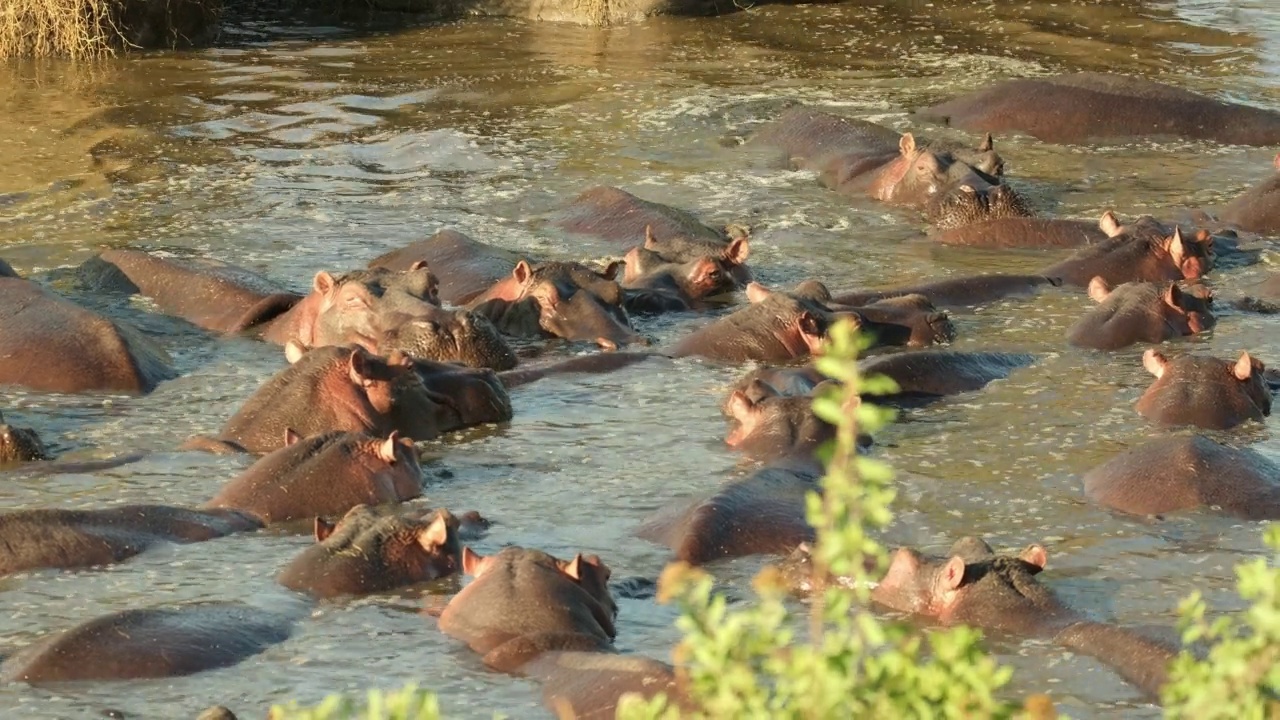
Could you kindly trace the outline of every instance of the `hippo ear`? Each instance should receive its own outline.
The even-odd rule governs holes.
[[[1253,360],[1247,351],[1244,351],[1233,367],[1232,373],[1238,380],[1245,381],[1249,380],[1252,375],[1253,369]]]
[[[306,354],[307,349],[301,341],[295,338],[288,341],[285,346],[285,354],[286,358],[290,364],[295,364]]]
[[[331,522],[321,517],[317,516],[314,520],[314,537],[317,542],[322,542],[332,535],[338,523]]]
[[[1273,167],[1280,173],[1280,152],[1273,159]]]
[[[917,148],[915,139],[912,133],[904,133],[901,137],[899,146],[900,152],[903,156],[910,157],[914,156]]]
[[[428,264],[426,260],[418,260],[411,264],[408,270],[410,272],[415,272],[421,270],[425,270],[430,271]]]
[[[735,389],[731,394],[726,404],[726,408],[730,416],[740,419],[746,416],[756,409],[755,406],[744,391]]]
[[[1031,544],[1020,553],[1019,558],[1035,568],[1037,572],[1044,569],[1047,564],[1047,552],[1045,548],[1038,544]]]
[[[1186,257],[1187,251],[1180,227],[1175,226],[1172,236],[1166,240],[1166,248],[1176,265],[1181,266],[1182,262]]]
[[[800,330],[806,341],[813,350],[814,344],[821,344],[824,334],[824,332],[818,319],[813,313],[806,311],[799,316],[797,323]]]
[[[1107,210],[1102,215],[1099,221],[1099,228],[1109,237],[1115,237],[1122,233],[1120,221],[1112,210]]]
[[[1088,294],[1091,299],[1098,303],[1105,302],[1110,294],[1111,290],[1104,278],[1100,276],[1095,276],[1090,281],[1088,287]]]
[[[395,465],[397,461],[396,452],[397,441],[399,436],[398,431],[392,431],[386,440],[379,444],[377,451],[378,457],[390,465]]]
[[[741,265],[745,263],[750,253],[750,248],[748,238],[744,236],[740,236],[731,241],[725,248],[722,257],[725,262],[731,265]]]
[[[371,383],[367,373],[367,361],[364,354],[361,350],[357,349],[351,352],[349,356],[348,363],[349,377],[354,384],[364,387]]]
[[[596,337],[595,341],[601,349],[607,352],[613,352],[617,350],[618,346],[616,342],[604,336]]]
[[[579,552],[572,560],[562,565],[562,571],[567,576],[576,582],[580,581],[582,577],[582,568],[581,566],[584,561],[583,557]]]
[[[625,256],[622,262],[623,266],[623,283],[629,283],[636,281],[639,277],[640,255],[641,248],[637,246],[630,249]]]
[[[1167,306],[1176,310],[1182,310],[1183,294],[1182,290],[1178,287],[1177,283],[1171,283],[1163,294],[1163,300]]]
[[[611,262],[601,271],[597,274],[603,279],[612,281],[616,279],[619,271],[624,268],[625,262],[616,260]]]
[[[284,443],[286,447],[294,445],[302,439],[302,435],[292,428],[287,427],[285,430],[285,436]]]
[[[987,133],[978,148],[978,152],[990,152],[994,150],[994,139],[992,133]]]
[[[467,545],[462,551],[462,567],[465,574],[477,577],[481,575],[487,568],[489,564],[489,559],[476,553]]]
[[[644,248],[650,250],[656,249],[658,242],[652,230],[651,225],[645,225],[645,231]]]
[[[513,270],[512,275],[515,280],[522,285],[526,283],[532,276],[532,270],[530,265],[526,260],[522,259],[517,264]]]
[[[771,290],[757,282],[752,282],[747,285],[746,290],[746,296],[750,303],[754,304],[762,302],[772,294]]]
[[[425,550],[431,552],[438,548],[447,544],[449,536],[449,529],[446,514],[437,512],[435,519],[425,528],[419,531],[417,535],[418,544]]]
[[[921,561],[920,554],[908,548],[902,547],[895,552],[885,576],[879,583],[880,587],[901,589],[911,587],[920,573]]]
[[[959,588],[964,579],[966,564],[964,558],[957,555],[948,559],[944,566],[940,569],[938,577],[938,582],[941,588],[945,591],[953,591]]]
[[[316,273],[313,279],[313,290],[318,293],[326,296],[332,293],[337,283],[333,276],[328,271],[321,271]]]
[[[1146,370],[1158,379],[1163,376],[1168,361],[1163,354],[1153,349],[1148,349],[1143,356],[1143,365]]]

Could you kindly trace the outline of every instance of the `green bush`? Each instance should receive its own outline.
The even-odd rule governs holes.
[[[285,706],[272,706],[268,720],[439,720],[441,716],[436,696],[431,693],[417,689],[416,685],[409,685],[399,691],[391,692],[372,690],[368,692],[366,704],[360,706],[353,699],[340,695],[331,695],[314,707],[300,708],[295,701]]]

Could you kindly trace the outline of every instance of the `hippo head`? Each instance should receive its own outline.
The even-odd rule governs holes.
[[[1002,184],[996,185],[985,192],[980,192],[969,184],[963,184],[954,192],[928,207],[928,220],[939,229],[952,229],[984,221],[1008,218],[1029,217],[1033,214],[1023,201],[1020,195],[1007,185]]]
[[[1185,355],[1171,361],[1158,351],[1150,349],[1143,354],[1143,365],[1156,379],[1134,406],[1139,413],[1159,423],[1170,425],[1190,424],[1209,429],[1228,429],[1252,419],[1261,421],[1272,412],[1272,397],[1264,364],[1245,351],[1235,362],[1211,357]]]
[[[370,407],[380,415],[385,416],[392,412],[396,384],[408,375],[413,366],[411,360],[403,352],[395,351],[385,358],[372,354],[359,345],[347,347],[339,346],[328,346],[310,350],[295,339],[286,344],[285,353],[287,360],[294,365],[315,363],[320,366],[317,381],[332,386],[328,395],[337,398],[347,394],[341,388],[348,386],[354,388],[356,393],[366,399]]]
[[[517,358],[495,326],[484,316],[465,310],[448,311],[430,305],[426,312],[415,316],[395,315],[387,318],[388,329],[379,339],[379,347],[384,351],[400,350],[415,359],[460,363],[470,367],[506,370],[516,366]]]
[[[899,140],[899,156],[887,166],[873,185],[872,192],[877,199],[898,204],[924,208],[932,215],[941,215],[939,208],[949,202],[952,195],[973,195],[968,198],[961,197],[955,201],[969,208],[975,219],[984,219],[981,208],[1002,210],[1023,206],[1012,189],[1006,188],[999,200],[985,197],[1002,182],[1003,162],[995,151],[990,136],[974,151],[948,149],[940,145],[918,145],[912,133],[905,133]]]
[[[1197,334],[1212,328],[1217,322],[1212,312],[1213,295],[1211,290],[1197,284],[1184,289],[1174,282],[1157,286],[1147,283],[1127,283],[1113,290],[1101,276],[1095,276],[1088,285],[1088,296],[1099,304],[1106,305],[1110,299],[1117,307],[1122,305],[1126,296],[1131,296],[1136,306],[1147,308],[1149,317],[1157,317],[1178,336]],[[1153,298],[1138,297],[1149,294],[1153,291],[1157,295]]]
[[[601,273],[575,262],[550,262],[533,265],[521,260],[510,276],[473,301],[471,308],[494,321],[497,327],[508,334],[558,337],[570,340],[592,341],[609,350],[631,343],[648,344],[631,327],[623,306],[624,295],[621,286],[614,280],[618,267],[615,263]]]
[[[1213,251],[1213,235],[1204,229],[1200,229],[1190,238],[1186,237],[1179,226],[1169,227],[1150,216],[1142,216],[1129,225],[1121,224],[1113,211],[1107,210],[1099,219],[1099,228],[1111,238],[1130,236],[1146,240],[1156,252],[1165,256],[1186,280],[1196,280],[1212,269]]]
[[[956,338],[956,329],[947,312],[938,310],[926,296],[919,294],[910,294],[878,300],[854,310],[862,330],[875,336],[878,345],[921,347],[950,342]],[[847,313],[836,313],[841,316]]]
[[[833,315],[826,306],[807,293],[827,290],[825,286],[815,281],[797,286],[798,293],[776,292],[754,281],[746,287],[748,301],[764,313],[772,316],[773,334],[795,358],[819,354],[828,329],[833,322]],[[856,324],[859,318],[853,318]]]
[[[482,556],[465,546],[462,551],[462,564],[463,572],[478,579],[495,567],[520,563],[528,563],[550,568],[579,587],[605,610],[611,619],[616,619],[618,608],[608,585],[612,572],[597,555],[576,554],[571,560],[565,561],[541,551],[512,546],[508,546],[493,556]],[[604,629],[613,637],[617,631],[611,626]]]
[[[889,568],[872,593],[872,600],[895,611],[935,618],[945,624],[962,623],[981,628],[1029,628],[1048,619],[1061,607],[1049,591],[1034,578],[1046,565],[1047,553],[1041,545],[1030,545],[1017,556],[996,555],[982,539],[966,538],[955,543],[947,558],[928,557],[910,548],[901,548],[894,554]]]
[[[419,315],[426,307],[439,304],[437,280],[424,263],[415,263],[408,271],[391,271],[383,269],[361,270],[336,277],[325,271],[317,273],[313,280],[312,292],[300,303],[297,311],[307,317],[302,323],[304,330],[299,339],[311,347],[355,343],[377,352],[377,340],[381,328],[386,327],[384,319],[388,314]]]
[[[0,464],[18,463],[49,459],[46,449],[35,431],[27,428],[16,428],[6,424],[0,424]]]
[[[482,424],[504,422],[512,418],[512,407],[506,388],[493,370],[481,368],[471,368],[453,363],[419,360],[413,362],[413,379],[402,382],[397,388],[397,402],[405,413],[426,414],[439,432],[448,432]]]
[[[644,246],[631,249],[625,257],[624,285],[629,288],[663,289],[672,287],[689,300],[696,300],[733,291],[740,286],[740,276],[750,276],[744,265],[751,250],[746,236],[736,237],[725,245],[713,240],[693,241],[677,238],[660,241],[653,235],[651,226],[646,226]]]
[[[366,505],[356,505],[335,524],[318,517],[315,521],[315,538],[329,554],[349,556],[364,568],[343,568],[347,572],[357,572],[365,578],[395,578],[397,586],[429,581],[457,573],[461,568],[461,550],[457,535],[459,521],[447,510],[436,510],[424,515],[392,515],[380,516]]]
[[[757,378],[743,388],[734,390],[725,404],[725,409],[733,424],[725,439],[727,444],[754,459],[767,462],[786,457],[811,455],[819,445],[834,437],[834,427],[817,417],[812,410],[813,399],[812,395],[785,396],[764,380]],[[834,381],[825,381],[812,389],[815,394],[828,385],[834,385]]]

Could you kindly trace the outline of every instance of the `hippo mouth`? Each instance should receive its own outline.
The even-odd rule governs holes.
[[[940,229],[952,229],[990,220],[1029,217],[1034,216],[1019,194],[1008,185],[1000,184],[978,189],[966,184],[947,194],[929,208],[927,214],[931,223]]]

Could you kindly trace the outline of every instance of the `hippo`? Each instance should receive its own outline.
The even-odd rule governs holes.
[[[195,543],[262,528],[262,523],[256,518],[235,510],[193,510],[161,505],[125,505],[98,510],[41,509],[16,511],[0,514],[0,576],[40,569],[72,569],[111,564],[128,559],[159,543]]]
[[[1156,379],[1135,404],[1135,409],[1143,416],[1162,425],[1193,425],[1207,429],[1226,430],[1250,420],[1262,421],[1270,415],[1272,404],[1271,391],[1264,376],[1265,366],[1245,352],[1234,362],[1211,357],[1184,355],[1171,361],[1157,350],[1147,350],[1143,356],[1143,365]]]
[[[184,676],[208,670],[232,666],[290,637],[292,619],[239,603],[202,603],[169,608],[130,609],[95,618],[29,646],[0,665],[0,680],[38,685],[75,681],[113,681]]]
[[[1248,106],[1225,102],[1148,80],[1118,75],[1087,72],[1048,77],[1012,79],[916,112],[923,120],[939,122],[970,132],[985,133],[1023,132],[1047,143],[1080,144],[1090,141],[1162,137],[1213,141],[1225,144],[1264,146],[1280,145],[1280,113]]]
[[[1095,277],[1101,277],[1110,286],[1136,281],[1156,282],[1199,279],[1212,268],[1213,237],[1203,229],[1191,238],[1184,238],[1181,228],[1175,225],[1172,229],[1147,215],[1128,225],[1121,225],[1110,210],[1099,221],[1100,228],[1110,236],[1106,241],[1082,248],[1068,258],[1044,270],[1044,274],[1062,278],[1065,283],[1085,288]]]
[[[703,564],[716,560],[758,554],[785,554],[801,542],[813,541],[814,533],[806,518],[806,497],[809,492],[818,490],[822,469],[816,458],[793,457],[761,468],[745,478],[729,482],[710,495],[680,501],[659,511],[643,522],[635,532],[638,537],[671,548],[677,559],[692,564]]]
[[[594,555],[577,555],[567,562],[538,550],[509,545],[493,556],[483,557],[464,547],[462,557],[463,571],[476,579],[450,600],[439,617],[439,628],[444,633],[466,643],[472,650],[482,655],[486,666],[511,674],[543,653],[555,651],[610,651],[616,631],[617,606],[608,588],[609,568]]]
[[[8,262],[0,258],[0,277],[18,278],[20,276]]]
[[[633,248],[625,255],[623,288],[627,290],[649,290],[672,293],[686,306],[692,306],[699,301],[738,289],[743,284],[741,276],[750,274],[741,272],[750,250],[747,237],[738,237],[722,247],[709,249],[681,240],[657,241],[650,227],[646,225],[644,245]]]
[[[984,195],[1000,184],[1003,165],[989,135],[975,151],[960,151],[919,141],[910,133],[900,135],[895,131],[865,121],[851,120],[799,106],[790,110],[762,128],[749,140],[750,144],[779,149],[794,168],[817,172],[823,185],[845,195],[865,195],[884,202],[921,209],[931,218],[939,216],[944,208],[951,206],[948,223],[955,223],[961,217],[985,218],[985,212],[1015,207],[1009,198],[992,203],[989,199],[964,199],[969,195]],[[957,213],[948,199],[959,193],[966,211]]]
[[[517,253],[481,243],[455,230],[443,229],[428,238],[389,252],[369,262],[369,268],[396,271],[406,271],[421,263],[426,263],[439,278],[438,295],[442,302],[458,306],[467,305],[509,274],[522,258]]]
[[[962,246],[993,248],[1076,248],[1101,243],[1110,237],[1095,222],[1067,219],[1049,219],[1029,217],[1002,217],[950,227],[939,225],[940,232],[936,232],[930,237],[940,244]]]
[[[498,373],[498,378],[506,389],[513,389],[547,377],[572,374],[600,374],[610,372],[641,362],[666,356],[653,352],[621,352],[599,353],[578,356],[546,363],[522,366],[515,369]]]
[[[685,691],[675,668],[648,657],[601,652],[562,651],[542,654],[521,668],[522,674],[542,683],[544,705],[561,716],[582,720],[611,720],[617,716],[617,708],[624,696],[635,695],[647,700],[664,693],[670,705],[692,713],[696,710]]]
[[[1002,183],[991,188],[983,194],[968,184],[962,184],[956,193],[949,194],[933,212],[931,219],[935,230],[944,231],[943,235],[959,232],[961,237],[974,237],[962,230],[971,226],[982,226],[1017,220],[1033,220],[1033,212],[1029,209],[1020,195],[1009,186]],[[982,244],[978,243],[949,243],[954,244]]]
[[[412,440],[400,437],[394,430],[385,439],[358,432],[328,432],[303,438],[291,429],[285,431],[284,446],[267,454],[225,485],[204,507],[235,509],[252,515],[269,524],[322,515],[339,515],[361,504],[375,505],[404,501],[420,496],[422,489],[421,471]]]
[[[1251,188],[1227,205],[1221,212],[1221,220],[1241,230],[1272,236],[1280,235],[1280,153],[1273,159],[1273,166],[1277,172],[1258,185]]]
[[[490,370],[468,367],[456,363],[414,360],[412,364],[413,376],[397,382],[390,417],[395,427],[419,439],[430,439],[436,435],[479,425],[510,421],[513,416],[511,401],[502,377]]]
[[[149,393],[161,382],[176,376],[169,357],[162,349],[131,326],[107,318],[60,297],[29,280],[13,277],[0,277],[0,385],[20,385],[38,391],[67,393],[104,392],[139,394]]]
[[[1242,310],[1272,314],[1280,313],[1280,273],[1272,273],[1252,289],[1249,295],[1235,301],[1234,306]]]
[[[517,364],[517,357],[502,335],[486,317],[466,310],[449,310],[430,306],[419,314],[386,318],[386,329],[377,337],[376,346],[386,353],[399,350],[415,360],[458,363],[473,368],[486,368],[498,371],[514,368]]]
[[[1228,447],[1200,435],[1174,435],[1153,440],[1123,453],[1090,470],[1083,477],[1084,493],[1090,501],[1113,510],[1136,515],[1158,515],[1203,507],[1214,507],[1234,517],[1251,521],[1280,519],[1280,467],[1253,450]]]
[[[1213,327],[1216,321],[1211,309],[1213,296],[1206,288],[1195,286],[1190,289],[1181,289],[1177,283],[1129,282],[1112,289],[1102,277],[1095,277],[1088,285],[1089,297],[1100,304],[1074,324],[1068,331],[1068,341],[1074,346],[1104,350],[1117,350],[1139,342],[1159,343],[1170,339],[1201,333]]]
[[[951,342],[956,338],[955,328],[946,312],[940,312],[926,296],[919,294],[904,295],[876,300],[870,303],[856,306],[834,304],[828,291],[823,301],[834,311],[844,315],[855,313],[863,333],[873,334],[876,346],[893,346],[924,347],[935,344]]]
[[[1157,697],[1167,678],[1167,667],[1179,650],[1114,625],[1093,621],[1064,603],[1034,577],[1046,566],[1047,554],[1042,545],[1030,545],[1017,556],[998,555],[981,539],[970,537],[957,541],[946,558],[929,557],[907,547],[897,550],[883,579],[872,589],[872,601],[895,611],[933,618],[945,625],[962,624],[1019,638],[1047,640],[1072,651],[1092,656],[1116,670],[1123,678],[1151,697]]]
[[[30,462],[50,459],[48,451],[36,432],[32,429],[15,427],[5,423],[2,415],[0,415],[0,466],[9,464]]]
[[[81,267],[81,274],[94,285],[148,296],[164,311],[184,319],[204,329],[223,334],[252,332],[268,342],[283,345],[293,339],[309,347],[355,343],[378,353],[376,339],[389,313],[409,317],[423,311],[432,303],[438,303],[438,281],[423,262],[397,272],[382,269],[359,271],[336,276],[324,270],[315,274],[310,293],[304,297],[280,290],[263,278],[243,268],[208,259],[167,259],[134,249],[113,249],[104,252]]]
[[[277,579],[283,586],[321,598],[363,595],[391,590],[452,575],[461,570],[461,549],[458,537],[459,519],[446,510],[437,510],[422,516],[376,515],[367,505],[357,505],[350,509],[335,525],[317,517],[315,525],[315,544],[306,549],[281,571]]]
[[[1016,275],[992,274],[954,278],[922,284],[878,290],[857,290],[835,295],[832,302],[846,306],[861,306],[885,299],[910,295],[921,295],[936,307],[960,308],[976,306],[1008,297],[1033,294],[1045,286],[1060,287],[1063,279],[1044,275]]]
[[[732,427],[725,440],[728,445],[755,460],[767,463],[790,457],[811,457],[819,446],[835,437],[835,427],[814,415],[812,408],[814,397],[825,386],[821,382],[805,393],[787,396],[758,377],[741,389],[733,389],[724,405],[725,413],[732,419]]]

